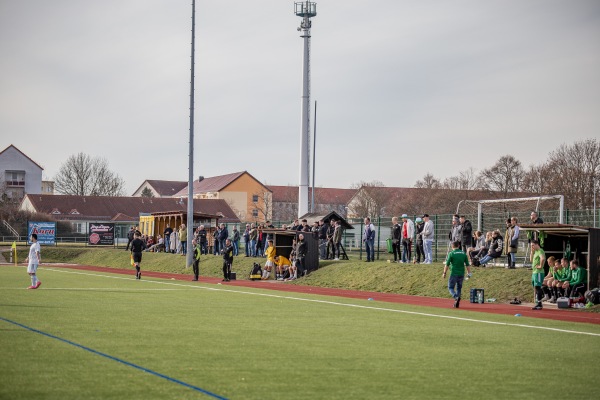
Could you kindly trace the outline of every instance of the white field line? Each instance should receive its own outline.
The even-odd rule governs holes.
[[[544,330],[565,333],[576,334],[600,337],[600,333],[594,333],[548,327],[483,320],[421,312],[402,310],[352,304],[316,299],[311,299],[265,293],[261,293],[251,292],[229,288],[216,288],[179,283],[150,280],[141,280],[140,282],[168,285],[197,289],[227,292],[281,299],[300,301],[362,309],[414,315],[427,317],[448,319],[462,321],[495,325],[534,329]],[[115,276],[100,274],[95,274],[84,272],[47,268],[43,270],[66,273],[125,280],[136,280],[132,277]]]
[[[157,291],[192,291],[194,288],[129,288],[131,289],[123,288],[105,288],[107,287],[99,288],[72,288],[74,287],[57,288],[53,287],[49,288],[45,287],[38,290],[77,291],[103,291],[110,292],[121,291],[125,292],[138,291],[148,292]],[[0,287],[0,290],[23,290],[27,288],[13,288],[15,287],[4,288]]]

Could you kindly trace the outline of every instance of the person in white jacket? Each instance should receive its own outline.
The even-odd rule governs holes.
[[[414,234],[414,222],[410,219],[409,219],[407,214],[403,214],[401,218],[402,218],[403,222],[402,229],[402,245],[403,249],[402,256],[402,263],[410,263],[412,258],[412,245]]]
[[[434,226],[433,221],[431,221],[428,214],[424,214],[422,218],[425,222],[422,234],[424,245],[425,256],[425,260],[424,264],[432,264],[432,251],[434,236]]]

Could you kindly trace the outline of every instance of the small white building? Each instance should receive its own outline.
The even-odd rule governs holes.
[[[0,191],[11,199],[18,200],[22,199],[27,194],[40,194],[42,190],[42,174],[43,168],[17,148],[12,144],[0,153]]]

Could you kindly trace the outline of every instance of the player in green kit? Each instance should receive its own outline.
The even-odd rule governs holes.
[[[532,276],[531,281],[535,291],[535,297],[534,302],[537,304],[531,309],[536,310],[541,310],[542,306],[543,292],[542,287],[544,276],[544,267],[546,259],[544,250],[541,248],[538,240],[531,240],[531,248],[533,252],[532,263]]]
[[[470,271],[469,260],[466,254],[461,249],[461,241],[456,241],[452,243],[452,250],[448,255],[444,268],[443,274],[443,278],[445,278],[449,267],[451,272],[448,282],[448,288],[451,295],[454,299],[454,308],[459,308],[461,297],[462,286],[465,275],[465,266],[469,277],[471,273]]]

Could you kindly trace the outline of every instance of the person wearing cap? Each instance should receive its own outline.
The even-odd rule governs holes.
[[[424,214],[422,217],[425,222],[422,233],[424,248],[425,255],[425,259],[424,264],[432,264],[432,251],[434,236],[434,223],[430,219],[428,214]]]
[[[406,263],[411,261],[412,249],[412,243],[414,235],[414,224],[412,220],[408,218],[408,214],[403,214],[402,217],[403,222],[402,229],[402,245],[403,249],[402,256],[402,262]]]
[[[425,256],[423,244],[423,238],[422,234],[424,226],[424,222],[423,222],[422,218],[418,217],[415,221],[416,224],[415,228],[416,236],[416,247],[415,245],[416,256],[415,263],[421,263],[421,255],[425,261]]]

